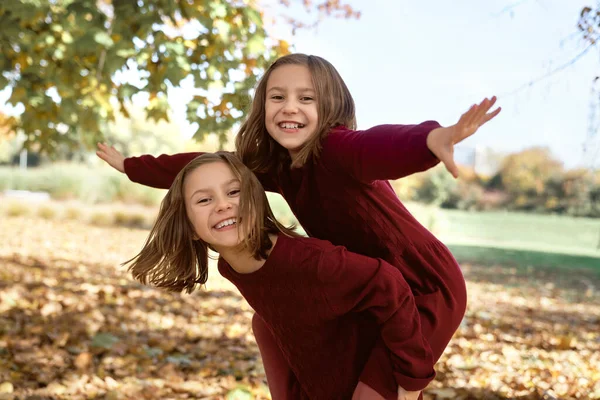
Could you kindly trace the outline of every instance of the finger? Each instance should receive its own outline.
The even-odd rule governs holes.
[[[482,119],[486,114],[488,112],[492,105],[491,101],[487,98],[485,98],[479,105],[473,117],[473,122],[479,124]]]
[[[489,120],[486,119],[488,113],[492,108],[498,99],[496,96],[493,96],[489,99],[485,99],[487,100],[485,106],[486,107],[481,107],[480,113],[477,116],[478,120],[476,121],[480,124],[484,124],[483,123]]]
[[[497,109],[490,113],[486,115],[482,123],[483,124],[487,122],[495,117],[500,113],[501,109],[501,107],[498,107]]]
[[[477,104],[473,104],[468,110],[468,111],[463,114],[460,119],[459,122],[464,124],[467,125],[470,123],[473,118],[473,117],[477,110]]]
[[[106,162],[108,162],[108,156],[102,151],[96,151],[96,155],[100,158]]]
[[[453,156],[449,156],[442,160],[446,168],[454,178],[458,178],[459,176],[459,170],[453,158]]]

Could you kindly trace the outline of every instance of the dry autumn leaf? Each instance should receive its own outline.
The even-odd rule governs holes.
[[[86,400],[92,397],[111,400],[148,399],[269,399],[264,370],[250,329],[252,311],[233,286],[219,276],[215,268],[211,270],[207,290],[188,295],[171,294],[137,284],[119,264],[137,252],[147,236],[147,231],[123,228],[95,227],[72,221],[52,221],[21,217],[3,218],[0,236],[0,397]],[[600,291],[600,277],[588,271],[529,270],[525,273],[500,266],[462,265],[468,283],[469,305],[464,321],[437,366],[437,379],[424,391],[425,399],[600,399]]]

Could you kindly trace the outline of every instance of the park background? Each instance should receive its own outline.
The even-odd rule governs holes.
[[[600,398],[600,293],[600,141],[598,133],[599,97],[595,87],[598,68],[596,4],[584,1],[471,1],[422,3],[413,1],[325,2],[318,13],[319,3],[291,1],[288,8],[278,2],[192,1],[171,2],[139,1],[137,15],[115,12],[123,1],[13,1],[0,4],[1,88],[0,107],[0,398],[112,399],[165,398],[268,399],[259,354],[250,329],[251,310],[236,290],[213,271],[206,289],[191,295],[170,295],[135,283],[120,264],[137,253],[148,234],[164,191],[136,185],[95,158],[94,141],[106,140],[128,155],[173,153],[182,151],[231,149],[236,126],[242,117],[248,91],[270,58],[291,50],[321,55],[335,64],[356,98],[359,129],[383,123],[415,123],[432,118],[449,125],[474,102],[496,93],[503,110],[499,117],[456,149],[462,177],[455,181],[441,166],[392,183],[400,198],[421,222],[449,246],[461,264],[468,283],[470,307],[460,329],[438,365],[438,379],[425,391],[428,399],[527,399]],[[282,222],[296,222],[281,196],[270,195],[271,204]],[[213,28],[204,32],[198,24],[181,18],[185,12]],[[232,57],[224,56],[228,45],[236,46]],[[215,63],[197,54],[214,54]]]

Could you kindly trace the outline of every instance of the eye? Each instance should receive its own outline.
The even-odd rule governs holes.
[[[240,191],[240,189],[234,189],[230,191],[229,191],[228,195],[231,196],[235,196],[239,195]]]
[[[304,96],[300,98],[300,100],[306,102],[314,100],[314,98],[309,96]]]
[[[283,96],[281,95],[272,95],[271,98],[273,100],[283,100]]]
[[[196,204],[207,204],[210,200],[210,198],[201,198],[196,201]]]

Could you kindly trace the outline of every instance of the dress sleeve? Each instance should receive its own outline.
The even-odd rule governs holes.
[[[415,391],[424,389],[435,376],[433,356],[428,342],[422,335],[419,315],[411,289],[399,270],[381,259],[376,259],[349,252],[344,247],[335,247],[332,251],[324,252],[318,266],[319,281],[323,285],[324,295],[331,309],[333,319],[351,312],[367,312],[374,316],[381,329],[381,337],[391,354],[394,376],[397,384],[406,390]]]
[[[125,173],[131,181],[155,188],[168,189],[171,185],[178,173],[192,160],[203,153],[197,152],[191,152],[189,153],[181,153],[173,155],[168,155],[164,154],[157,157],[150,155],[144,155],[137,157],[130,157],[125,159],[124,164]]]
[[[362,182],[371,182],[375,180],[390,180],[399,179],[417,172],[424,171],[436,165],[439,161],[428,148],[426,142],[428,134],[434,129],[440,127],[440,124],[434,121],[426,121],[417,125],[381,125],[362,131],[353,131],[341,128],[332,131],[326,139],[323,149],[324,162],[330,163],[332,167],[352,176]]]
[[[124,164],[125,173],[131,181],[147,186],[164,189],[169,189],[177,174],[191,161],[198,156],[205,154],[202,152],[189,152],[170,155],[163,154],[157,157],[150,155],[144,155],[137,157],[130,157],[125,159]],[[279,188],[272,176],[266,173],[264,174],[255,174],[263,186],[265,190],[279,192]]]

